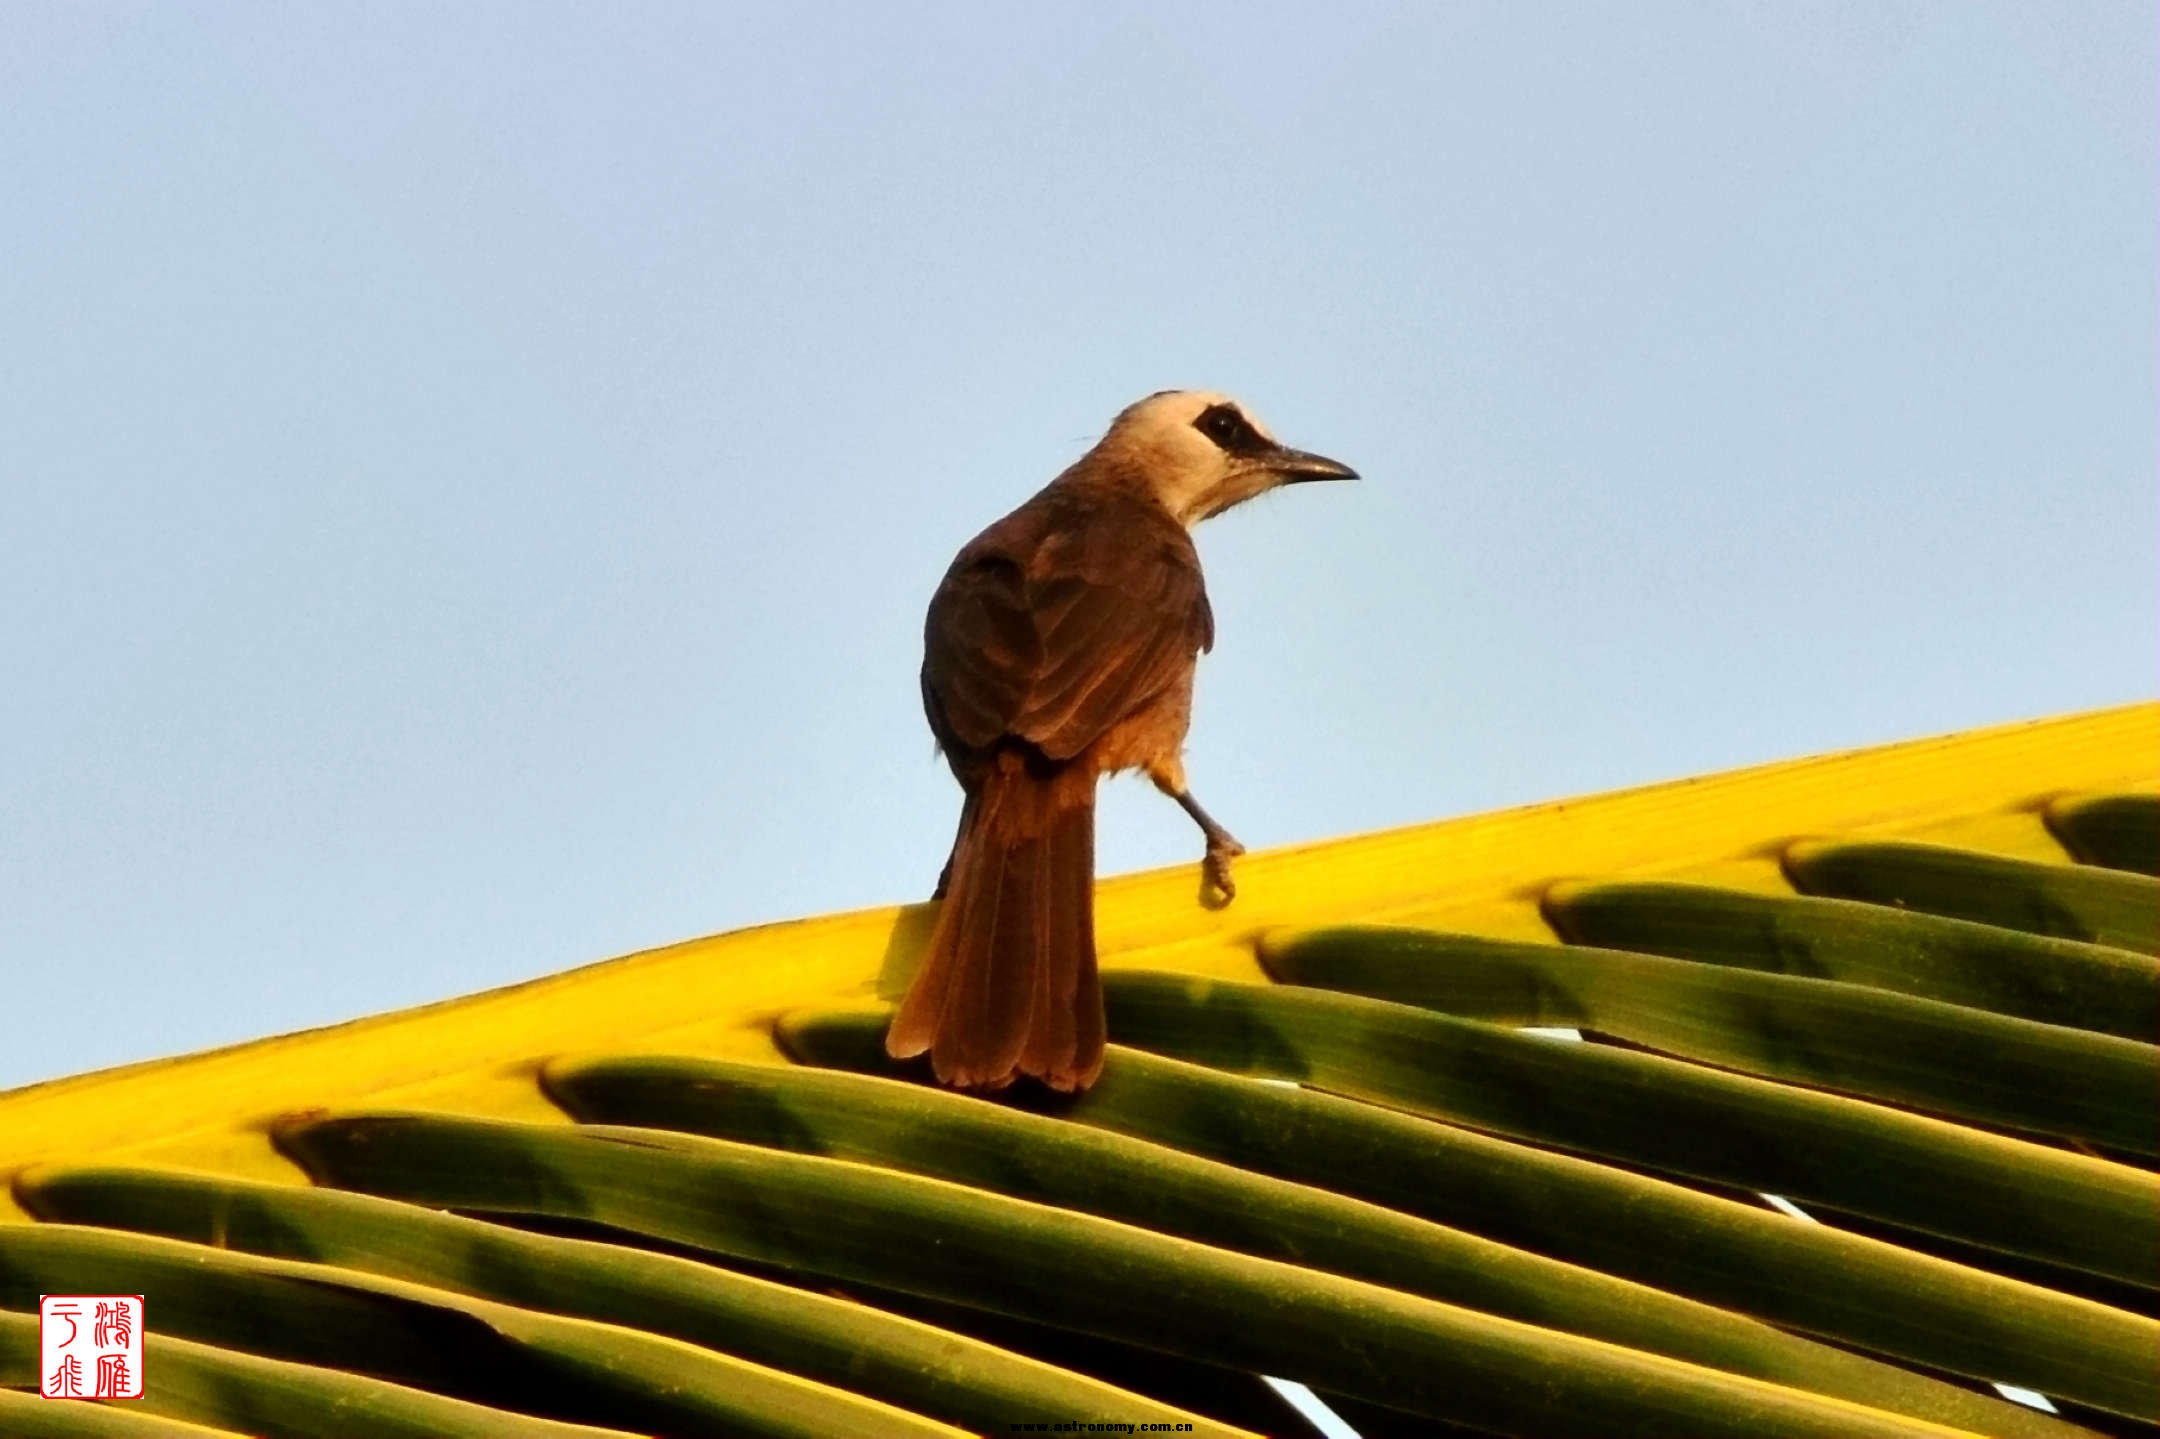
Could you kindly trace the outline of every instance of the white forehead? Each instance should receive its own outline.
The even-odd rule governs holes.
[[[1238,410],[1262,438],[1273,441],[1274,435],[1247,406],[1224,393],[1195,390],[1172,390],[1153,394],[1129,406],[1118,415],[1111,428],[1112,435],[1121,433],[1136,438],[1190,430],[1195,420],[1215,405],[1228,405]]]

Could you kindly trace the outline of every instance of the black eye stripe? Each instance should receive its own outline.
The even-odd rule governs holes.
[[[1261,436],[1237,407],[1227,403],[1218,403],[1203,411],[1193,422],[1194,426],[1227,454],[1241,457],[1262,454],[1275,447]]]

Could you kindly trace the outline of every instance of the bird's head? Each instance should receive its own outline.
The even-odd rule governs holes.
[[[1205,391],[1166,391],[1149,396],[1121,412],[1090,457],[1138,480],[1175,518],[1188,526],[1278,486],[1312,480],[1357,478],[1355,471],[1335,460],[1282,446],[1236,399]]]

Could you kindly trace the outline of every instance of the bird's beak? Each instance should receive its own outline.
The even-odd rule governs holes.
[[[1322,480],[1351,480],[1359,478],[1357,472],[1340,462],[1312,453],[1286,448],[1278,448],[1260,458],[1259,465],[1280,477],[1279,482],[1285,484]]]

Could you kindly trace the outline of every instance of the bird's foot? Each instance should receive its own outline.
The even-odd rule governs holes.
[[[1203,866],[1205,889],[1204,898],[1215,908],[1225,907],[1235,898],[1236,888],[1231,871],[1231,860],[1246,852],[1245,847],[1225,831],[1210,835]]]

